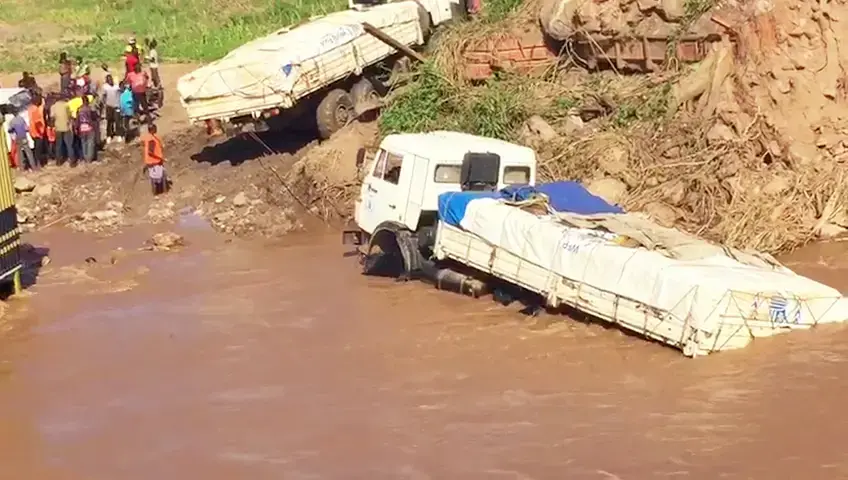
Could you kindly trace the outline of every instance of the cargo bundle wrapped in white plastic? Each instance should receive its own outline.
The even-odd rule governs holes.
[[[731,250],[655,224],[637,214],[621,213],[594,215],[580,215],[566,212],[532,213],[498,199],[482,198],[468,201],[461,219],[453,224],[441,220],[434,249],[435,259],[454,261],[541,295],[551,307],[565,305],[649,338],[671,345],[692,357],[719,351],[743,348],[754,339],[828,323],[848,321],[848,301],[837,290],[795,273],[768,256]]]
[[[372,26],[405,47],[423,46],[432,27],[451,19],[458,10],[459,0],[424,0],[395,2],[332,13],[291,28],[284,28],[237,48],[221,59],[204,66],[180,78],[177,87],[182,102],[192,123],[206,120],[225,121],[242,124],[277,115],[296,106],[310,107],[295,112],[316,114],[322,136],[329,136],[351,118],[357,102],[370,101],[380,93],[380,74],[391,68],[400,56],[395,48],[365,31],[364,24]]]

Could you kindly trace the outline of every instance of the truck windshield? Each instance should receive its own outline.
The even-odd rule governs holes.
[[[461,165],[440,164],[435,167],[434,182],[437,183],[449,183],[458,184],[461,180]]]
[[[503,181],[506,185],[526,184],[530,184],[530,168],[526,166],[508,166],[504,168]]]

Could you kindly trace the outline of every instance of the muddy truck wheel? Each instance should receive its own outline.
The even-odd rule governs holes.
[[[365,112],[379,107],[381,103],[381,96],[370,78],[364,77],[353,85],[350,91],[350,95],[354,103],[354,106],[357,116]]]
[[[322,140],[330,138],[332,134],[343,128],[354,115],[354,105],[349,94],[345,91],[341,89],[333,89],[321,101],[316,110],[316,121],[319,134]]]

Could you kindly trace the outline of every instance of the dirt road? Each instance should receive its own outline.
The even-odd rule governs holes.
[[[30,299],[13,305],[0,348],[0,448],[5,453],[1,478],[90,479],[204,478],[208,479],[403,478],[639,479],[644,478],[844,478],[848,473],[848,456],[841,442],[848,420],[841,403],[848,389],[842,377],[848,362],[848,329],[838,326],[761,341],[744,350],[691,361],[673,350],[594,325],[584,325],[549,315],[533,321],[511,309],[434,290],[418,283],[402,284],[359,276],[354,260],[344,258],[336,236],[291,237],[286,244],[228,242],[187,217],[183,230],[190,245],[180,253],[132,253],[148,232],[134,230],[105,240],[59,231],[32,238],[49,252],[54,261],[40,271]],[[843,245],[799,253],[790,263],[801,269],[844,256]],[[844,277],[845,261],[824,272],[828,279]]]

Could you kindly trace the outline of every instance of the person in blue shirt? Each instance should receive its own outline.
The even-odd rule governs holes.
[[[135,108],[134,99],[132,91],[128,85],[122,82],[120,86],[122,90],[119,99],[122,129],[124,133],[124,138],[125,142],[129,142],[131,139],[131,127],[130,129],[131,120],[135,114]]]
[[[35,160],[34,153],[28,142],[28,134],[29,128],[27,122],[23,117],[21,111],[18,111],[10,123],[8,129],[8,133],[14,135],[14,146],[17,150],[19,161],[18,168],[22,171],[27,169],[38,170],[39,165]]]

